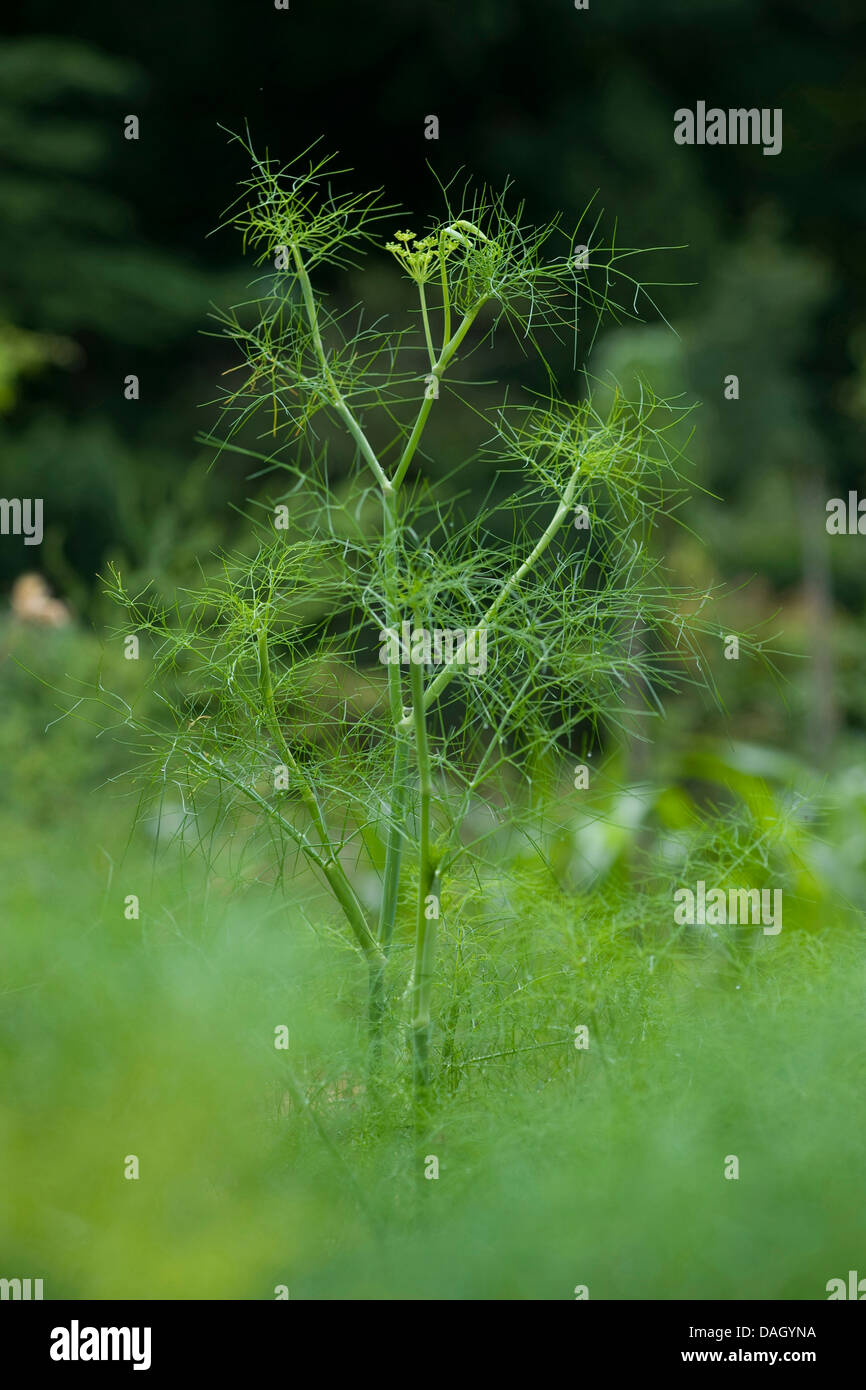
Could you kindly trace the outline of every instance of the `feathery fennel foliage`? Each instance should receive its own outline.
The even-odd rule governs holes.
[[[661,558],[661,531],[685,495],[679,465],[683,410],[644,391],[636,401],[608,389],[605,409],[598,405],[585,359],[602,321],[635,316],[653,301],[628,271],[636,252],[604,244],[588,210],[570,233],[557,222],[534,229],[506,193],[445,189],[445,213],[418,232],[401,228],[380,195],[343,194],[333,162],[304,155],[284,168],[248,148],[253,171],[226,217],[261,270],[248,300],[218,315],[219,330],[238,352],[209,442],[250,461],[255,476],[277,480],[272,505],[251,504],[250,547],[203,569],[202,584],[164,609],[150,593],[130,594],[115,571],[108,584],[140,634],[148,634],[160,715],[148,721],[128,712],[154,768],[157,795],[171,783],[181,789],[188,827],[201,839],[229,817],[264,834],[276,872],[312,870],[326,885],[368,967],[373,1070],[407,1000],[416,1090],[421,1110],[437,1072],[430,1038],[438,927],[497,863],[505,828],[543,856],[544,802],[574,753],[638,707],[661,712],[663,695],[681,680],[701,679],[700,634],[718,630],[700,615],[708,596],[671,588]],[[331,307],[322,286],[369,263],[392,258],[408,281],[417,306],[399,325]],[[466,375],[467,365],[508,333],[524,353],[532,388],[490,398],[490,384]],[[428,428],[447,394],[465,409],[467,447],[457,467],[439,458]],[[395,991],[388,965],[406,916],[415,924],[409,989]],[[470,646],[426,650],[424,633],[470,634],[486,662],[469,662]],[[583,358],[563,394],[548,357],[564,346]],[[472,489],[472,466],[480,456],[494,465],[496,483],[480,502]],[[390,637],[403,660],[382,661]],[[406,626],[419,645],[400,652]]]

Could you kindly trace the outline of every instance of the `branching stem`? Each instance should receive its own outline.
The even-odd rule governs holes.
[[[572,508],[580,466],[580,461],[574,469],[561,499],[549,524],[530,553],[505,582],[485,614],[477,629],[479,633],[486,631],[510,595],[526,576],[531,573],[540,557],[548,547]],[[458,668],[456,652],[422,694],[423,708],[425,712],[452,680]],[[403,716],[399,728],[412,728],[414,721],[414,709]]]
[[[316,853],[314,861],[324,875],[367,957],[376,960],[384,956],[369,927],[363,910],[333,845],[316,796],[287,743],[281,729],[275,706],[268,647],[267,627],[262,622],[258,636],[258,651],[261,695],[268,728],[280,754],[296,780],[304,803],[320,837],[323,853]],[[302,840],[297,840],[308,857],[312,848],[304,836]]]
[[[371,468],[383,492],[390,493],[391,485],[370,443],[340,391],[329,365],[322,340],[313,290],[304,262],[297,245],[293,244],[293,254],[299,280],[301,286],[316,353],[331,394],[332,402]]]

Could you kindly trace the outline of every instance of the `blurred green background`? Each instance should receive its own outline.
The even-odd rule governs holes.
[[[45,543],[0,537],[2,976],[2,1275],[45,1276],[47,1297],[268,1297],[284,1282],[296,1297],[564,1297],[588,1281],[592,1297],[822,1297],[825,1281],[864,1260],[861,1203],[863,1062],[861,909],[866,888],[866,578],[861,537],[826,535],[826,501],[862,487],[866,416],[866,265],[863,257],[866,16],[853,1],[818,7],[804,0],[599,0],[580,13],[566,0],[477,0],[451,5],[202,2],[117,8],[84,0],[76,6],[8,5],[0,70],[0,494],[45,498]],[[60,716],[99,682],[135,701],[139,688],[97,577],[115,562],[133,590],[150,580],[168,597],[245,528],[239,509],[271,492],[236,459],[196,445],[233,354],[207,331],[209,307],[237,300],[251,275],[232,233],[212,233],[247,169],[226,134],[248,123],[257,146],[287,160],[321,135],[364,187],[380,186],[418,222],[441,209],[434,174],[513,184],[532,221],[577,216],[594,193],[623,245],[676,248],[646,258],[667,321],[605,330],[588,365],[699,403],[689,452],[696,492],[668,539],[673,578],[728,587],[725,622],[777,635],[783,681],[744,661],[716,663],[723,714],[693,690],[673,699],[650,744],[605,738],[593,811],[563,820],[553,852],[560,882],[475,923],[478,967],[470,985],[446,940],[444,990],[466,988],[465,1027],[438,1145],[443,1177],[416,1190],[400,1083],[374,1104],[362,1098],[352,956],[308,927],[321,910],[307,882],[281,896],[265,861],[236,872],[190,860],[165,827],[134,823],[135,799],[119,782],[131,752],[82,704],[81,719]],[[755,952],[671,943],[665,883],[638,907],[627,895],[633,853],[687,835],[698,863],[735,862],[740,833],[790,876],[790,931]],[[783,108],[784,150],[674,145],[673,111],[696,103]],[[269,1038],[291,1018],[293,1075],[336,1137],[337,1160],[299,1110]],[[396,272],[383,255],[362,289],[376,313],[404,302]],[[606,1057],[578,1057],[567,1040],[588,1009],[601,1021]],[[520,383],[521,356],[498,340],[489,374]],[[460,458],[461,436],[444,417],[437,462],[444,475]],[[743,1181],[718,1180],[727,1152],[742,1153]],[[519,1003],[515,989],[539,978],[567,980]],[[330,287],[347,307],[362,296],[361,276]],[[125,1154],[142,1154],[141,1181],[123,1180]],[[723,847],[710,843],[715,810],[727,820]],[[140,894],[141,920],[124,919],[123,898]],[[122,138],[126,115],[140,117],[140,139]],[[140,400],[124,398],[127,375],[140,377]],[[439,141],[423,138],[429,113],[440,119]],[[723,397],[728,374],[739,376],[739,401]],[[572,353],[557,363],[567,393]]]

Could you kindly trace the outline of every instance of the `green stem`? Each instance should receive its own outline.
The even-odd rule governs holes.
[[[397,489],[401,484],[419,444],[432,408],[435,396],[425,393],[410,436],[405,446],[392,480],[393,488]],[[480,301],[474,308],[465,314],[453,336],[447,340],[438,358],[432,363],[431,372],[437,379],[441,378],[479,313],[484,301]]]
[[[312,332],[315,349],[322,371],[331,393],[332,402],[371,468],[383,492],[388,494],[391,490],[391,484],[384,472],[378,459],[363,430],[350,409],[338,387],[328,362],[321,336],[315,300],[309,276],[297,245],[293,245],[293,256],[304,299],[308,321]]]
[[[547,548],[572,508],[580,465],[579,461],[570,478],[564,493],[549,524],[529,555],[508,578],[489,607],[477,629],[478,634],[486,632],[501,608],[513,591],[534,568],[538,560]],[[442,669],[422,694],[423,708],[425,712],[452,680],[458,668],[455,655]],[[402,717],[399,727],[409,729],[414,726],[414,708]]]
[[[378,932],[379,943],[387,955],[390,948],[396,919],[407,797],[407,782],[409,743],[407,736],[398,734],[396,738],[392,774],[389,814],[390,818],[387,841],[382,903],[381,907]]]
[[[323,848],[330,849],[330,838],[315,793],[300,768],[284,737],[276,712],[270,664],[267,629],[263,623],[259,630],[257,643],[260,679],[260,691],[265,712],[265,722],[278,749],[288,767],[294,775],[299,785],[303,801],[319,834]]]
[[[435,862],[431,847],[431,812],[433,792],[432,770],[422,696],[423,688],[423,670],[420,664],[412,662],[411,673],[415,722],[415,746],[420,786],[418,870],[418,892],[415,953],[412,998],[412,1030],[414,1086],[419,1109],[425,1109],[430,1081],[431,1002],[439,904],[439,885]]]
[[[334,848],[315,793],[299,766],[283,735],[276,712],[268,649],[268,633],[263,623],[258,633],[258,648],[260,688],[268,729],[287,766],[296,778],[303,801],[320,836],[322,854],[316,855],[316,861],[355,934],[366,956],[371,960],[383,959],[383,954],[370,929],[363,910]]]
[[[423,282],[419,282],[418,287],[426,344],[431,368],[435,367],[436,357],[432,339],[425,289]]]
[[[199,752],[190,752],[192,757],[215,776],[227,782],[256,805],[280,826],[327,881],[368,960],[376,961],[384,958],[367,924],[362,908],[338,862],[334,860],[326,860],[301,832],[287,820],[253,788],[246,785],[232,774],[228,768]]]
[[[370,961],[368,995],[368,1021],[370,1046],[368,1068],[368,1080],[371,1088],[376,1086],[381,1062],[386,1003],[385,982],[386,959],[384,955],[379,959]]]
[[[451,309],[446,264],[446,256],[444,246],[445,230],[440,234],[439,245],[440,277],[441,281],[443,301],[443,318],[444,324],[443,341],[447,342],[450,337]]]
[[[408,757],[408,732],[396,734],[393,760],[389,809],[389,823],[382,900],[378,931],[379,942],[386,954],[389,950],[395,923],[406,810]],[[383,496],[383,527],[386,611],[388,625],[392,631],[398,631],[401,617],[397,592],[399,506],[397,495]],[[392,728],[396,729],[403,714],[402,678],[399,664],[391,663],[388,668],[389,711]]]
[[[382,961],[371,972],[369,1006],[371,1041],[371,1078],[375,1078],[380,1063],[386,1010],[385,965],[393,937],[399,894],[399,883],[405,828],[409,738],[408,733],[396,733],[391,781],[386,853],[381,906],[377,934],[378,944],[383,954]],[[398,561],[397,553],[398,503],[396,493],[383,496],[383,522],[386,606],[388,624],[395,630],[399,628],[400,614],[396,588]],[[402,678],[399,665],[392,663],[388,668],[388,690],[391,727],[395,729],[402,715]]]
[[[246,785],[232,774],[223,764],[197,750],[190,750],[188,755],[213,775],[219,779],[227,782],[255,804],[280,826],[316,868],[323,872],[325,867],[325,861],[315,848],[299,830],[288,821],[253,788]]]

